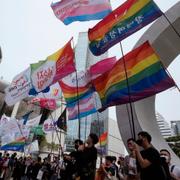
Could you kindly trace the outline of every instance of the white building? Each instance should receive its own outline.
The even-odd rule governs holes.
[[[175,120],[171,121],[171,126],[172,134],[173,136],[177,136],[180,135],[180,120]]]
[[[168,138],[168,137],[172,136],[172,134],[170,126],[168,123],[161,114],[157,112],[156,115],[157,123],[159,127],[161,133],[164,138]]]
[[[117,123],[118,122],[114,120],[110,118],[109,118],[108,123],[108,148],[107,152],[108,150],[108,155],[116,156],[117,157],[121,155],[124,155],[125,153],[125,147],[123,143],[122,139],[120,135],[119,129]]]

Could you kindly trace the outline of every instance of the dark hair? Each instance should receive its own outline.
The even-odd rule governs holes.
[[[150,143],[152,139],[150,134],[149,133],[145,131],[142,131],[138,133],[138,137],[139,135],[146,138],[147,138],[148,142]]]
[[[78,143],[81,145],[83,144],[83,141],[79,139],[76,139],[74,142],[75,144]]]
[[[117,160],[116,156],[111,156],[113,161],[116,161]]]
[[[133,138],[129,138],[127,141],[127,143],[131,141],[135,142],[135,139]]]
[[[171,155],[169,151],[166,149],[161,149],[160,152],[164,151],[168,153],[170,157],[170,155]]]
[[[37,160],[39,162],[41,162],[41,157],[38,157]]]
[[[106,156],[105,159],[111,161],[109,162],[113,162],[113,157],[111,156]]]
[[[88,135],[90,136],[89,137],[92,139],[93,143],[93,144],[97,144],[99,140],[98,136],[96,134],[92,133]]]

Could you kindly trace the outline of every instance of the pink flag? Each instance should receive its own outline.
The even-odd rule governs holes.
[[[86,21],[102,19],[112,11],[111,8],[110,1],[108,0],[61,0],[61,1],[54,3],[51,4],[52,9],[56,17],[62,21],[65,25],[67,25],[75,21]]]
[[[89,70],[91,77],[91,79],[95,79],[97,76],[101,75],[106,72],[112,69],[112,68],[116,62],[116,57],[112,57],[110,58],[109,58],[102,60],[91,66]]]
[[[28,102],[30,103],[34,103],[39,105],[40,107],[45,108],[50,110],[54,110],[58,108],[58,106],[59,108],[61,104],[60,101],[59,101],[55,99],[41,98],[34,98],[30,101]]]

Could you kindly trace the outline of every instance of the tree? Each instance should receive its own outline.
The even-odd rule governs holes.
[[[166,137],[166,141],[167,141],[169,145],[178,157],[180,158],[180,136],[175,136],[167,138]]]

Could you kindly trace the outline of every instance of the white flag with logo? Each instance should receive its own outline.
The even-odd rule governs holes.
[[[55,121],[51,119],[47,119],[46,121],[45,119],[43,126],[43,130],[45,133],[49,133],[54,131],[55,129]]]
[[[10,106],[11,106],[23,99],[29,96],[29,91],[31,88],[32,87],[30,77],[31,71],[29,67],[28,69],[27,69],[16,76],[14,78],[11,83],[5,90],[5,101],[9,107]]]

